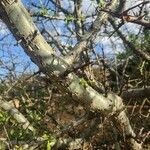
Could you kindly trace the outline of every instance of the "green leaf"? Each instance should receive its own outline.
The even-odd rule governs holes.
[[[98,3],[100,7],[103,7],[105,4],[105,0],[99,0],[99,3]]]
[[[85,89],[88,85],[87,81],[83,78],[81,78],[79,82],[79,84],[83,86]]]
[[[49,136],[46,134],[45,134],[42,136],[43,140],[48,140]]]
[[[68,15],[67,17],[66,15],[65,21],[67,25],[74,20],[74,16],[70,15]]]
[[[47,141],[47,143],[46,150],[51,150],[51,145],[50,141]]]
[[[48,12],[49,11],[45,8],[42,8],[41,13],[41,15],[46,15]]]

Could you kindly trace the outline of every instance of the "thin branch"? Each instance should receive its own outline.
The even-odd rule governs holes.
[[[89,45],[89,41],[95,37],[99,31],[104,22],[107,20],[108,16],[109,15],[105,12],[101,13],[103,12],[98,12],[98,15],[96,19],[93,24],[93,28],[92,28],[82,36],[83,35],[79,35],[81,36],[81,38],[80,42],[76,44],[74,48],[70,51],[66,57],[63,58],[68,61],[66,62],[69,64],[73,64],[73,63],[78,57],[81,52],[84,51],[87,46],[88,43]],[[116,4],[117,0],[112,0],[111,5],[107,7],[110,9],[114,8]]]
[[[125,36],[124,36],[120,30],[118,30],[113,20],[114,19],[109,18],[109,21],[114,29],[122,40],[129,48],[133,50],[133,52],[137,54],[138,55],[139,55],[144,59],[148,61],[150,61],[150,54],[148,52],[144,51],[141,50],[136,48],[134,44],[127,40]]]
[[[126,10],[119,12],[114,12],[107,8],[108,9],[101,9],[98,11],[102,11],[106,12],[114,17],[116,17],[122,19],[123,19],[123,21],[134,23],[141,25],[149,29],[150,29],[150,22],[142,18],[146,17],[145,16],[145,14],[141,16],[138,16],[128,15],[128,12],[133,9],[140,6],[141,5],[145,5],[149,3],[150,3],[149,1],[144,1],[146,2],[142,2]]]
[[[133,99],[142,99],[143,100],[145,98],[150,98],[150,87],[146,87],[148,88],[143,88],[133,89],[126,91],[124,91],[121,95],[121,96],[124,100],[128,100],[132,98]]]
[[[71,15],[71,12],[68,11],[62,7],[53,0],[48,0],[53,4],[59,9],[66,15]]]
[[[8,140],[8,145],[7,145],[9,150],[11,150],[12,146],[11,140],[10,139],[6,128],[4,124],[3,129],[4,127],[4,131]]]
[[[64,49],[67,49],[62,45],[61,45],[59,41],[57,39],[56,40],[52,34],[51,36],[51,33],[47,30],[45,29],[42,31],[48,34],[48,36],[50,36],[53,42],[56,46],[62,55],[64,55]]]
[[[40,17],[50,20],[65,20],[66,17],[62,15],[61,16],[55,15],[52,16],[44,14],[37,14],[35,13],[30,15],[33,17]]]
[[[81,65],[75,66],[77,67],[72,66],[69,68],[62,74],[59,76],[62,78],[66,77],[67,75],[73,72],[75,72],[80,69],[84,68],[89,65],[94,63],[92,62],[88,62],[86,63]]]
[[[126,0],[119,0],[118,13],[121,13],[125,10]]]
[[[123,13],[121,14],[126,13],[135,8],[140,6],[141,5],[145,5],[149,3],[150,3],[150,1],[144,1],[140,3],[132,7],[131,7],[128,9],[122,12]]]

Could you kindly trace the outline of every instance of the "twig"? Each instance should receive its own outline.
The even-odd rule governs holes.
[[[128,9],[124,11],[119,15],[121,15],[125,14],[131,10],[141,5],[150,3],[150,1],[144,1],[140,3],[132,7],[131,7]]]
[[[84,64],[76,66],[77,67],[72,66],[69,68],[62,74],[59,76],[62,78],[66,77],[67,75],[73,72],[75,72],[80,69],[84,68],[89,65],[94,63],[93,62],[92,60],[92,62],[88,62]]]
[[[10,139],[6,128],[4,124],[3,129],[4,127],[4,131],[9,142],[8,146],[7,144],[9,150],[11,150],[12,146],[11,140]]]

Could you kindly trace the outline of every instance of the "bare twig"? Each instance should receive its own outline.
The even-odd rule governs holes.
[[[4,127],[4,131],[6,135],[9,142],[8,146],[7,144],[9,150],[11,150],[12,146],[11,140],[10,139],[6,128],[4,124],[3,129]]]
[[[150,54],[148,52],[144,51],[141,50],[136,48],[134,44],[127,40],[125,36],[124,36],[120,30],[117,30],[117,28],[113,20],[114,19],[109,18],[109,20],[112,26],[122,40],[126,45],[134,51],[135,54],[136,52],[136,54],[141,56],[143,58],[148,61],[150,61]]]

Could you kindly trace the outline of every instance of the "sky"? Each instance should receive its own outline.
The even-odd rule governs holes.
[[[7,28],[1,21],[0,24],[0,61],[1,63],[1,59],[5,65],[12,66],[13,69],[13,66],[12,61],[16,60],[15,61],[17,64],[15,70],[18,74],[22,72],[25,69],[23,68],[29,64],[30,64],[30,67],[25,71],[28,72],[33,72],[39,69],[31,62],[31,61],[29,57],[25,54],[23,49],[19,46],[14,46],[16,45],[16,41]],[[106,35],[101,35],[97,40],[97,42],[100,42],[100,48],[102,45],[105,49],[106,56],[107,55],[117,53],[123,50],[123,48],[121,44],[121,41],[114,37],[110,41]],[[83,0],[82,8],[83,12],[84,13],[89,15],[94,13],[95,11],[96,4],[93,0],[92,4],[90,0]],[[136,33],[139,31],[139,27],[136,25],[129,23],[127,23],[126,26],[122,27],[122,30],[127,32],[127,31],[131,33]],[[60,22],[55,21],[54,20],[53,25],[57,27],[57,32],[58,30],[59,34],[66,33],[67,31],[66,27],[65,29],[65,24]],[[42,6],[45,2],[45,0],[23,0],[24,5],[28,8],[28,7],[32,7],[28,4],[30,4],[30,2],[36,2],[36,4],[41,4]],[[63,2],[64,8],[66,8],[70,10],[73,10],[73,4],[70,0],[70,3],[68,3],[68,0],[62,0]],[[141,0],[128,0],[127,7],[126,5],[127,8],[132,5],[134,5],[141,2]],[[54,36],[56,34],[54,30],[53,28],[52,30],[52,24],[45,22],[44,24],[50,31]],[[0,76],[4,75],[4,77],[7,73],[7,70],[5,69],[0,65]],[[116,51],[112,51],[112,45],[111,41],[115,42],[116,43],[117,41]],[[58,39],[63,43],[61,44],[66,44],[66,39],[64,38],[60,38],[62,39]],[[36,23],[39,28],[40,29],[42,25],[37,23]],[[37,10],[34,8],[35,9],[32,8],[33,11]],[[98,47],[97,52],[100,50]],[[73,44],[75,44],[74,41]],[[4,38],[3,40],[1,39]]]
[[[37,70],[37,69],[36,65],[33,64],[30,59],[24,52],[24,51],[21,46],[17,45],[16,46],[16,41],[5,25],[1,22],[0,21],[0,79],[6,76],[9,72],[7,68],[12,68],[12,72],[15,74],[16,72],[19,76],[20,73],[21,75],[23,71],[26,71],[26,73],[31,72],[33,72]],[[16,64],[14,70],[14,64],[13,62],[17,63]],[[2,61],[3,63],[2,65],[1,63]],[[30,67],[27,68],[27,65],[28,66]],[[24,70],[26,67],[27,69],[25,70]]]

